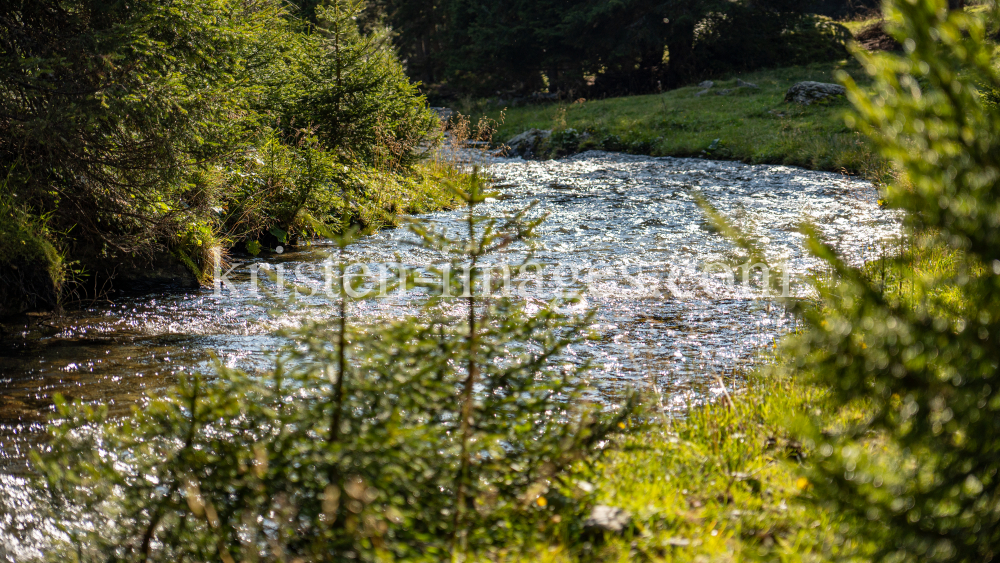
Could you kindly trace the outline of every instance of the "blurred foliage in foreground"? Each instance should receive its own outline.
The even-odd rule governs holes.
[[[489,254],[518,244],[527,250],[540,219],[528,219],[529,209],[500,219],[477,216],[475,206],[491,195],[476,176],[456,191],[467,206],[467,236],[455,240],[440,231],[413,226],[424,246],[441,257],[436,285],[424,277],[397,281],[426,287],[430,297],[422,314],[374,327],[352,326],[348,298],[364,293],[339,261],[340,314],[330,321],[302,328],[274,371],[263,377],[248,377],[224,368],[212,381],[190,376],[163,398],[154,399],[128,420],[109,420],[102,411],[60,404],[63,422],[54,427],[49,453],[36,457],[41,514],[52,519],[65,535],[55,537],[44,558],[53,561],[371,561],[400,559],[438,561],[508,545],[530,545],[537,536],[565,532],[552,513],[568,514],[565,526],[580,526],[588,492],[576,486],[569,468],[613,432],[620,431],[630,408],[606,416],[586,399],[586,366],[567,363],[564,353],[586,336],[591,316],[562,314],[559,301],[537,307],[515,297],[465,290],[488,287],[493,280],[475,267]],[[338,238],[342,249],[357,231],[345,225]]]
[[[938,253],[952,262],[947,268],[906,273],[904,256],[887,270],[905,273],[895,284],[848,266],[836,253],[813,238],[811,247],[835,269],[837,282],[822,290],[822,307],[807,315],[808,329],[796,342],[797,367],[828,389],[838,409],[862,408],[867,415],[853,424],[831,425],[831,412],[812,412],[808,437],[816,452],[811,480],[828,509],[854,515],[865,524],[851,530],[855,536],[869,541],[873,559],[891,561],[991,561],[1000,543],[1000,398],[1000,301],[1000,109],[982,99],[979,89],[995,90],[1000,83],[983,18],[948,11],[944,0],[894,1],[886,10],[894,34],[905,47],[905,54],[857,54],[874,80],[874,96],[863,93],[849,77],[844,77],[857,112],[852,120],[896,166],[901,177],[885,191],[888,205],[904,211],[912,242],[924,254]]]

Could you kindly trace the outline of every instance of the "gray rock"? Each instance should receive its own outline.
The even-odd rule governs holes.
[[[513,137],[506,142],[506,152],[509,157],[520,156],[526,159],[532,157],[538,150],[542,142],[551,135],[552,130],[541,130],[532,128]]]
[[[805,105],[809,105],[814,102],[834,97],[842,96],[846,94],[846,90],[842,85],[809,81],[804,81],[796,84],[789,88],[785,97],[785,102],[793,102]]]
[[[715,82],[711,81],[704,81],[700,83],[697,86],[704,89],[708,89],[713,87]]]
[[[737,88],[744,88],[757,89],[760,87],[754,83],[748,82],[741,79],[737,79]]]
[[[631,524],[631,514],[624,510],[619,508],[603,505],[597,505],[592,510],[590,517],[585,520],[583,524],[584,528],[591,531],[603,531],[615,533],[621,533]]]
[[[705,89],[701,91],[700,91],[695,94],[696,97],[700,97],[710,93],[710,89]]]
[[[733,92],[735,89],[723,89],[716,92],[716,94],[720,96],[724,96],[729,94]]]

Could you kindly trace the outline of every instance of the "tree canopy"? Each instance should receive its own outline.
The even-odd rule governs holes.
[[[412,77],[447,92],[480,94],[543,91],[598,95],[648,92],[675,86],[697,77],[761,66],[798,63],[845,55],[834,28],[808,14],[808,4],[786,0],[747,1],[707,0],[696,2],[676,0],[569,1],[563,0],[520,1],[488,4],[466,0],[419,1],[399,0],[376,0],[368,5],[370,19],[380,19],[392,28],[396,44]]]
[[[0,292],[15,302],[12,309],[49,304],[65,291],[51,286],[75,280],[77,291],[93,293],[124,271],[168,254],[195,269],[204,268],[207,249],[254,241],[274,227],[286,233],[305,211],[321,217],[337,204],[322,194],[350,176],[331,171],[373,166],[386,147],[392,147],[394,163],[404,167],[413,163],[422,140],[438,125],[420,95],[410,83],[384,35],[360,32],[356,22],[359,6],[342,1],[312,7],[306,16],[279,0],[188,0],[117,2],[94,0],[42,0],[5,3],[0,13],[0,164],[5,172],[4,217],[0,235],[7,249],[0,259],[19,275],[0,275]],[[255,173],[253,164],[267,146],[293,152],[279,176]],[[32,264],[34,258],[54,254],[67,258],[43,284],[37,274],[25,279],[19,272],[46,267]],[[43,223],[45,236],[37,240],[23,237],[28,224]]]

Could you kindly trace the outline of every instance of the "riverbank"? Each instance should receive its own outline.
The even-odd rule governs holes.
[[[561,142],[549,144],[542,157],[556,157],[579,151],[603,149],[655,156],[699,157],[740,161],[753,164],[786,164],[817,170],[870,174],[881,166],[881,161],[868,141],[845,124],[844,115],[851,105],[844,97],[806,106],[783,101],[788,88],[799,81],[836,82],[837,73],[846,72],[862,85],[869,81],[858,63],[852,60],[767,70],[724,77],[714,80],[711,89],[695,84],[658,94],[504,108],[484,100],[459,102],[455,109],[463,114],[484,115],[502,122],[493,139],[497,145],[530,128],[562,132],[573,130],[571,135],[557,135]],[[756,87],[739,86],[748,82]]]
[[[523,561],[732,561],[830,561],[848,554],[863,554],[870,547],[859,543],[852,531],[865,524],[832,509],[829,500],[817,495],[808,477],[817,451],[805,436],[808,416],[821,416],[826,429],[849,427],[870,415],[862,405],[838,410],[826,390],[791,363],[794,354],[781,351],[797,334],[790,334],[757,355],[756,366],[727,381],[742,383],[740,390],[720,389],[718,401],[691,406],[682,417],[658,417],[659,390],[653,391],[648,424],[636,425],[610,445],[599,458],[580,468],[580,477],[594,487],[596,503],[626,510],[632,518],[621,533],[608,533],[601,538],[573,537],[550,524],[564,540],[538,549]],[[884,260],[870,260],[863,268],[864,276],[881,286],[885,298],[914,304],[923,299],[907,281],[919,277],[947,278],[960,272],[960,259],[944,250],[912,244],[894,249]],[[939,305],[959,310],[967,304],[957,292],[946,291],[934,296]],[[878,434],[868,436],[866,444],[874,447],[882,442]]]
[[[0,32],[9,47],[0,77],[5,114],[19,117],[0,123],[4,177],[0,179],[0,317],[31,311],[59,311],[85,301],[105,298],[112,289],[143,291],[168,286],[192,289],[207,283],[228,252],[255,254],[310,239],[326,226],[338,229],[348,222],[369,229],[392,221],[400,213],[440,208],[432,178],[416,166],[441,137],[440,124],[392,50],[357,27],[358,6],[336,10],[307,26],[294,10],[274,1],[250,12],[224,1],[182,18],[163,3],[119,5],[90,14],[91,7],[81,8],[79,18],[36,18],[35,10],[61,11],[57,3],[23,5]],[[130,59],[130,65],[108,68],[108,61]],[[329,25],[338,44],[330,46]],[[61,37],[58,47],[50,44],[50,37]]]
[[[462,172],[460,164],[446,157],[430,157],[403,171],[363,165],[350,172],[353,189],[348,197],[325,190],[296,208],[278,198],[278,205],[248,202],[241,185],[220,179],[210,189],[211,209],[184,210],[190,217],[190,224],[182,231],[165,236],[143,252],[129,255],[109,252],[98,255],[83,241],[58,239],[42,219],[35,218],[0,199],[0,210],[14,219],[0,225],[0,264],[14,264],[0,275],[0,320],[17,323],[26,312],[62,311],[65,307],[71,309],[118,292],[150,292],[172,287],[189,289],[211,285],[217,256],[221,256],[223,264],[244,257],[279,253],[300,244],[306,244],[325,228],[339,229],[341,223],[353,224],[366,233],[398,225],[404,216],[449,209],[457,203],[451,186],[467,183],[470,174]],[[159,213],[169,219],[179,212],[165,205]]]
[[[685,416],[658,422],[633,430],[594,466],[594,483],[601,503],[623,508],[634,517],[631,531],[608,539],[607,544],[596,549],[598,561],[636,560],[713,561],[783,560],[813,556],[827,560],[844,540],[840,531],[845,519],[812,503],[811,486],[802,471],[813,452],[799,440],[789,421],[824,405],[824,392],[776,369],[760,368],[745,375],[745,387],[712,403],[691,407]]]

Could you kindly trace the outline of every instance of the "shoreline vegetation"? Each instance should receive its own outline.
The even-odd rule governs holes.
[[[851,107],[844,96],[806,106],[784,101],[787,89],[801,80],[836,84],[838,73],[843,72],[865,83],[864,72],[856,61],[831,62],[729,75],[713,80],[711,89],[694,84],[657,94],[502,108],[503,120],[493,140],[498,147],[518,134],[531,129],[550,130],[553,134],[539,147],[536,158],[556,158],[592,149],[617,151],[641,155],[737,160],[750,164],[786,164],[816,170],[842,172],[865,175],[878,168],[880,158],[869,141],[845,124],[845,117]],[[500,120],[501,110],[495,102],[464,100],[455,105],[460,112],[481,113]]]
[[[441,140],[440,120],[406,75],[384,29],[361,30],[357,22],[361,4],[344,0],[313,7],[310,20],[302,20],[295,5],[269,0],[246,5],[231,1],[113,4],[47,0],[23,6],[1,28],[5,42],[0,77],[2,86],[0,158],[0,316],[35,310],[59,310],[74,301],[97,297],[116,287],[135,288],[167,284],[192,287],[204,284],[214,265],[230,251],[254,254],[308,238],[346,218],[368,229],[394,221],[400,213],[429,211],[453,204],[441,187],[460,173],[425,157]]]
[[[464,115],[484,115],[500,123],[490,143],[499,150],[512,138],[531,129],[553,133],[538,144],[530,158],[557,158],[588,150],[608,150],[639,155],[738,160],[748,164],[785,164],[809,169],[861,175],[880,182],[887,180],[884,161],[870,141],[844,122],[852,107],[843,95],[804,106],[784,100],[788,88],[801,81],[839,84],[845,74],[863,86],[871,81],[857,59],[844,53],[844,58],[717,74],[704,81],[692,80],[659,93],[591,98],[570,96],[554,103],[544,97],[522,98],[497,96],[492,98],[459,97],[451,106]],[[884,32],[884,18],[862,16],[836,23],[867,49],[901,48]],[[983,5],[969,9],[979,13]]]

